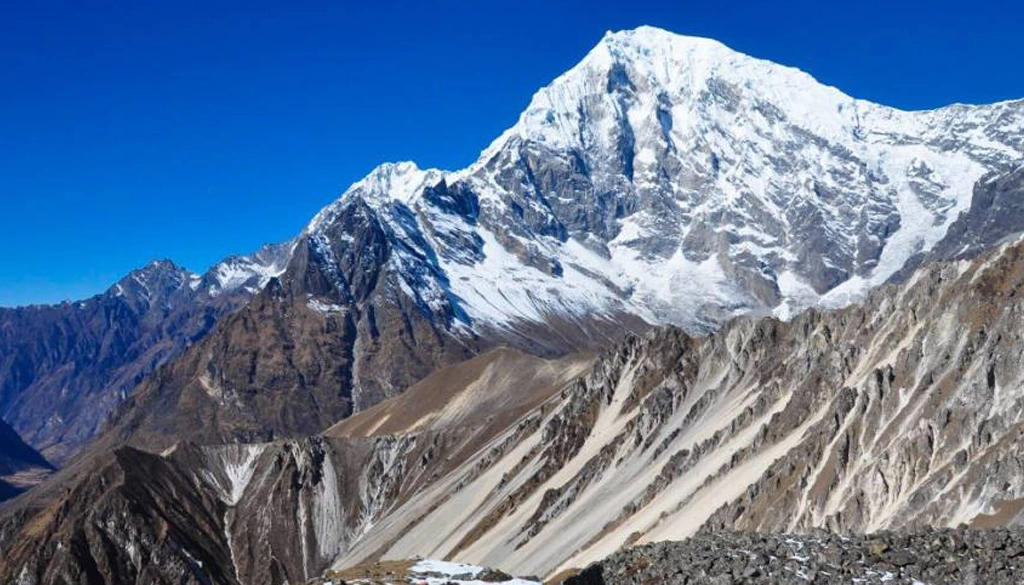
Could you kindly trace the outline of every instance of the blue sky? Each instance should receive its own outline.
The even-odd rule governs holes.
[[[879,2],[644,1],[390,2],[92,2],[7,2],[0,30],[0,306],[81,298],[99,292],[128,270],[155,258],[168,258],[199,272],[223,256],[292,237],[321,206],[382,161],[413,160],[421,165],[456,169],[469,163],[502,130],[513,123],[533,92],[583,57],[605,32],[649,24],[686,34],[714,37],[743,52],[798,67],[854,96],[909,109],[1023,97],[1024,9],[1011,2]]]

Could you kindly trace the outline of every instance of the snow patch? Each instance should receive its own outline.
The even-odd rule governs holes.
[[[346,310],[343,306],[316,298],[310,296],[307,301],[307,306],[316,311],[324,314],[339,313],[343,312]]]
[[[508,585],[540,585],[539,581],[516,578],[500,581],[489,580],[483,581],[475,578],[486,570],[479,566],[447,561],[421,560],[411,567],[409,571],[413,576],[409,581],[413,583],[425,583],[429,585],[445,585],[449,584],[462,585],[487,585],[491,584]]]

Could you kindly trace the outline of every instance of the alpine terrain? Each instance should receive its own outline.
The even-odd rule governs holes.
[[[96,435],[115,406],[148,374],[210,331],[218,318],[242,305],[279,270],[275,267],[288,254],[288,245],[266,247],[250,256],[228,258],[200,277],[166,260],[154,262],[129,274],[101,295],[78,302],[0,310],[0,416],[11,424],[28,442],[57,463],[67,460]]]
[[[53,471],[53,466],[36,451],[24,443],[14,430],[4,422],[0,420],[0,502],[15,496],[25,489],[38,483]]]
[[[562,582],[578,583],[833,582],[837,575],[862,582],[1015,582],[1024,548],[1015,527],[1024,522],[1024,204],[1024,100],[910,113],[852,98],[798,70],[737,53],[715,41],[643,28],[607,34],[581,62],[537,93],[518,120],[464,170],[422,170],[412,163],[382,164],[317,214],[291,241],[219,264],[201,277],[162,261],[133,273],[103,295],[75,304],[0,310],[0,412],[28,443],[63,467],[27,456],[47,479],[0,509],[0,582],[33,585],[64,583],[216,583],[250,585],[356,582]]]

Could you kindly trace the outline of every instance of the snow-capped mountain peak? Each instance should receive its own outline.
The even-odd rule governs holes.
[[[832,134],[851,131],[855,125],[857,107],[872,105],[853,99],[835,88],[821,84],[803,71],[739,53],[712,39],[679,35],[653,27],[641,27],[636,29],[607,33],[579,64],[536,93],[517,123],[506,135],[514,135],[555,148],[593,146],[585,132],[595,130],[580,122],[579,112],[594,104],[595,98],[648,101],[663,107],[662,119],[692,114],[691,105],[706,92],[733,90],[748,95],[752,94],[768,99],[804,125]],[[731,88],[722,87],[723,82],[730,84]]]
[[[113,297],[123,298],[133,303],[142,303],[146,305],[151,305],[168,302],[175,295],[189,289],[197,275],[186,269],[178,266],[171,260],[164,259],[152,261],[146,265],[130,272],[106,291],[105,295]]]
[[[382,164],[311,221],[309,234],[332,224],[350,201],[365,201],[394,243],[391,260],[402,284],[428,312],[440,305],[469,324],[509,327],[514,323],[626,313],[656,323],[673,323],[704,331],[740,312],[773,312],[784,317],[813,304],[839,305],[854,300],[901,269],[911,257],[936,245],[959,214],[969,207],[973,184],[988,171],[1006,171],[1024,157],[1024,109],[1019,102],[977,107],[952,106],[928,112],[908,112],[855,99],[795,68],[743,55],[715,41],[645,27],[608,34],[574,67],[537,92],[517,122],[490,145],[473,165],[453,173],[420,169],[413,163]]]

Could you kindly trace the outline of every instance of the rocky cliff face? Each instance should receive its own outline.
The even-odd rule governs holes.
[[[104,293],[80,302],[0,310],[0,417],[9,422],[30,444],[60,464],[95,436],[111,412],[147,374],[179,354],[208,333],[219,318],[243,305],[262,285],[291,248],[287,245],[267,248],[250,257],[228,259],[200,277],[167,261],[158,261],[132,272]]]

